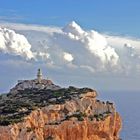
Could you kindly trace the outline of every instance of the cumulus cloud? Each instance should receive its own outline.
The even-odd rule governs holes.
[[[113,66],[113,65],[117,65],[119,58],[118,54],[116,53],[114,48],[109,46],[107,42],[106,38],[97,32],[92,30],[93,31],[87,32],[81,29],[82,28],[78,25],[73,21],[73,22],[69,24],[63,29],[64,33],[64,35],[66,35],[70,38],[68,39],[72,39],[78,42],[80,43],[78,44],[83,44],[79,47],[84,47],[88,50],[90,51],[90,52],[93,56],[93,58],[98,58],[102,63],[102,65],[105,65],[109,63]]]
[[[67,66],[72,68],[79,69],[87,71],[94,73],[103,72],[110,72],[108,73],[119,72],[117,73],[128,71],[131,73],[133,69],[138,69],[140,66],[139,59],[140,61],[140,40],[128,37],[114,36],[100,33],[94,30],[86,31],[75,22],[74,21],[62,28],[58,27],[49,27],[32,25],[16,24],[4,23],[6,24],[0,23],[1,27],[8,27],[12,29],[16,30],[17,33],[11,30],[4,28],[0,28],[0,35],[1,39],[0,44],[0,50],[5,53],[13,55],[17,55],[25,58],[30,59],[34,58],[34,60],[45,64],[54,67],[62,67]]]
[[[112,69],[112,70],[118,66],[119,64],[119,56],[116,52],[115,49],[108,44],[106,38],[99,33],[95,31],[86,31],[81,28],[78,24],[73,21],[69,24],[62,28],[62,32],[55,32],[51,38],[50,41],[53,42],[50,46],[48,42],[48,47],[49,46],[48,52],[55,46],[58,50],[59,48],[59,53],[63,52],[68,52],[72,55],[71,59],[73,60],[72,63],[80,68],[84,66],[85,68],[85,66],[89,68],[90,66],[90,72],[92,68],[93,69],[92,72],[106,71],[108,69]],[[50,56],[53,55],[51,52]],[[72,58],[73,56],[74,60]],[[58,57],[57,61],[59,59]]]
[[[14,55],[18,55],[23,57],[27,59],[35,58],[34,57],[34,56],[31,50],[31,46],[27,40],[23,35],[17,34],[12,30],[11,30],[4,28],[0,28],[0,51],[6,53]]]
[[[0,23],[1,28],[0,29],[0,64],[1,66],[0,73],[4,73],[1,75],[0,82],[5,86],[8,81],[12,82],[23,77],[24,78],[31,78],[38,68],[40,67],[51,77],[60,84],[66,85],[73,84],[83,86],[88,85],[94,86],[98,88],[102,88],[123,89],[139,89],[140,65],[140,39],[132,38],[133,37],[116,36],[100,33],[94,30],[85,30],[79,25],[75,22],[72,22],[64,27],[41,26],[35,25],[30,25],[7,23]],[[21,67],[22,64],[25,67]],[[17,70],[19,72],[17,75]],[[25,61],[30,60],[32,61]],[[6,77],[7,74],[7,80]]]
[[[64,55],[64,59],[69,62],[73,61],[74,58],[73,57],[70,53],[64,52],[63,55]]]

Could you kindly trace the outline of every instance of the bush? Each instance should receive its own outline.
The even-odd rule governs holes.
[[[28,133],[29,132],[30,132],[34,130],[33,128],[29,127],[26,128]]]
[[[45,138],[45,140],[54,140],[53,136],[47,136],[49,137]]]

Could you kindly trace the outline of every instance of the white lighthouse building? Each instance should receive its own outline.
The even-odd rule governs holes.
[[[42,79],[42,74],[41,69],[38,69],[37,76],[38,83],[41,83]]]

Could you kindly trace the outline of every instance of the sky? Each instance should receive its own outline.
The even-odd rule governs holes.
[[[139,16],[140,10],[140,1],[138,0],[116,0],[118,1],[112,0],[75,0],[58,0],[60,1],[54,0],[32,0],[26,1],[12,0],[1,0],[0,9],[1,20],[6,20],[14,22],[20,22],[29,24],[54,25],[63,26],[73,20],[78,22],[82,26],[85,28],[93,29],[94,28],[100,31],[104,31],[108,32],[109,31],[115,33],[138,36],[140,36],[139,32],[140,32],[139,26],[140,20]]]
[[[37,69],[41,68],[45,76],[55,81],[55,83],[64,86],[72,85],[79,86],[86,86],[94,88],[98,90],[140,90],[139,84],[140,76],[140,27],[139,29],[140,21],[140,0],[119,0],[115,1],[111,0],[66,0],[58,0],[60,1],[52,0],[32,0],[28,1],[10,0],[1,0],[0,9],[0,71],[1,75],[0,82],[0,92],[6,92],[16,83],[18,79],[27,79],[35,77]]]

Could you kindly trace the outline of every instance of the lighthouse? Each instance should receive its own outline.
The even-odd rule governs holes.
[[[38,69],[37,75],[37,79],[38,83],[41,83],[42,79],[42,74],[41,69]]]

